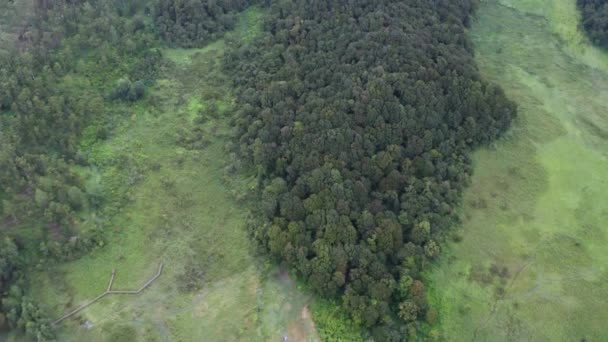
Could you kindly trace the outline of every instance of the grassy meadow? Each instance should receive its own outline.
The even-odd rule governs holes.
[[[605,299],[608,294],[608,257],[605,247],[608,242],[608,103],[608,52],[593,48],[579,29],[580,18],[574,0],[490,0],[482,2],[471,32],[476,48],[476,58],[484,77],[498,83],[519,106],[519,116],[509,133],[493,146],[478,151],[474,156],[475,170],[469,189],[465,192],[462,210],[462,225],[454,233],[454,241],[446,246],[441,260],[426,276],[433,285],[430,298],[440,309],[440,322],[435,332],[441,339],[452,341],[601,341],[608,335]]]
[[[231,137],[230,117],[233,112],[233,100],[228,77],[221,72],[225,41],[219,40],[202,49],[165,49],[163,54],[169,63],[144,100],[136,103],[119,105],[113,109],[118,115],[112,119],[110,138],[103,141],[92,139],[98,127],[91,127],[82,139],[82,148],[89,153],[92,167],[80,171],[88,177],[87,186],[96,189],[108,199],[100,210],[111,217],[106,245],[73,262],[49,266],[33,275],[31,285],[36,299],[45,305],[52,318],[58,318],[69,310],[95,297],[106,289],[112,269],[116,269],[115,290],[135,290],[154,274],[162,261],[165,265],[162,276],[140,295],[111,295],[62,323],[59,328],[59,341],[270,341],[287,336],[294,340],[318,340],[308,306],[311,300],[286,273],[253,256],[246,230],[247,205],[238,194],[255,185],[255,180],[225,172],[232,160],[226,146]],[[254,7],[243,14],[242,21],[231,35],[250,41],[260,28],[261,10]],[[96,223],[95,213],[86,218],[89,225]],[[89,329],[82,325],[87,321],[93,325]]]

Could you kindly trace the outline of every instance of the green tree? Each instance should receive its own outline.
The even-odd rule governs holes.
[[[399,316],[403,321],[408,322],[415,321],[417,318],[419,310],[419,308],[414,302],[405,300],[399,304],[399,313],[398,311]]]
[[[75,186],[71,186],[68,190],[68,200],[71,207],[75,210],[79,210],[83,208],[86,204],[87,200],[86,201],[86,197],[83,193],[79,188]]]
[[[49,199],[47,193],[44,191],[40,189],[36,189],[35,194],[35,201],[37,205],[41,208],[45,208],[47,207],[49,203]]]

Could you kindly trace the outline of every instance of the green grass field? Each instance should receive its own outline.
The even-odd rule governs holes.
[[[253,179],[227,174],[225,170],[232,160],[225,146],[230,140],[233,100],[227,76],[222,73],[223,40],[197,50],[165,50],[164,54],[172,63],[144,100],[134,105],[125,104],[115,107],[114,128],[108,141],[96,141],[85,133],[82,145],[90,153],[92,168],[83,172],[89,174],[89,186],[97,188],[110,200],[101,210],[113,212],[105,246],[76,261],[49,267],[32,275],[33,294],[39,302],[44,303],[52,317],[58,318],[70,309],[91,299],[106,289],[112,268],[117,271],[113,289],[136,289],[155,273],[160,262],[166,265],[160,278],[140,295],[111,295],[59,325],[59,341],[272,341],[288,335],[293,340],[318,340],[308,309],[311,296],[299,290],[297,284],[287,275],[253,256],[245,227],[248,210],[246,204],[236,202],[237,195],[255,184]],[[250,41],[260,27],[261,12],[255,7],[244,13],[242,23],[233,34]],[[119,207],[111,203],[113,198],[126,198]],[[88,216],[89,225],[95,223],[95,214]],[[94,324],[90,329],[82,326],[85,320]],[[191,139],[195,126],[199,136]]]
[[[519,117],[508,134],[493,146],[479,151],[474,155],[475,169],[470,188],[465,192],[462,211],[463,225],[454,233],[464,238],[445,247],[442,259],[427,276],[432,285],[430,298],[440,309],[441,323],[435,328],[441,338],[451,341],[603,341],[608,335],[608,311],[604,306],[608,290],[608,257],[606,253],[608,210],[608,53],[592,47],[578,27],[580,19],[574,0],[490,0],[482,3],[471,32],[476,48],[476,57],[484,77],[500,84],[511,98],[519,104]]]

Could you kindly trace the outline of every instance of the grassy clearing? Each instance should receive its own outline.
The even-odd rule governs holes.
[[[576,1],[568,0],[559,1],[553,0],[500,0],[500,4],[511,8],[526,14],[534,14],[544,17],[551,31],[558,36],[562,43],[562,53],[566,53],[572,57],[590,66],[605,68],[608,64],[608,56],[605,52],[590,44],[587,37],[580,28],[581,15],[576,6]]]
[[[608,333],[605,323],[608,313],[603,307],[603,300],[608,294],[608,256],[605,252],[607,237],[608,159],[608,56],[589,45],[578,29],[579,18],[574,1],[530,0],[505,0],[483,2],[472,31],[479,63],[484,76],[502,85],[510,97],[520,104],[520,115],[511,132],[492,148],[479,151],[475,156],[475,172],[470,189],[465,193],[463,209],[462,241],[449,245],[441,261],[427,277],[432,283],[431,300],[441,308],[439,334],[449,340],[474,340],[478,341],[523,340],[545,341],[582,340],[601,341]]]
[[[233,34],[236,34],[240,40],[249,43],[255,38],[257,33],[261,32],[263,23],[264,13],[260,8],[255,6],[244,12],[239,21]]]
[[[33,293],[38,301],[46,304],[53,317],[58,317],[68,310],[94,297],[106,288],[112,268],[118,270],[113,289],[136,289],[153,274],[161,261],[165,263],[163,274],[149,289],[137,296],[110,296],[63,323],[60,332],[60,341],[195,341],[278,340],[285,335],[316,340],[314,329],[310,329],[310,318],[301,319],[310,298],[299,291],[289,278],[266,266],[251,255],[245,225],[247,209],[234,200],[236,189],[228,189],[222,181],[229,158],[225,148],[231,130],[229,122],[233,100],[227,78],[221,71],[224,42],[219,40],[203,49],[191,50],[165,50],[164,55],[174,63],[150,91],[146,99],[134,105],[120,105],[113,109],[121,116],[114,120],[110,139],[96,142],[85,133],[82,145],[90,153],[92,164],[89,182],[107,197],[125,205],[116,208],[110,199],[103,207],[104,213],[113,213],[106,246],[74,262],[53,266],[32,276]],[[251,178],[227,179],[234,188],[251,187]],[[196,126],[205,143],[193,147],[189,138]],[[255,7],[243,15],[252,24],[262,16]],[[247,38],[255,34],[255,29],[238,28],[234,34]],[[81,326],[86,320],[94,323],[90,330]],[[89,221],[96,221],[92,213]]]

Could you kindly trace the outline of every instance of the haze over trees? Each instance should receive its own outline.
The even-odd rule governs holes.
[[[577,4],[582,14],[582,25],[590,40],[595,44],[603,48],[608,49],[608,0],[577,0]]]

